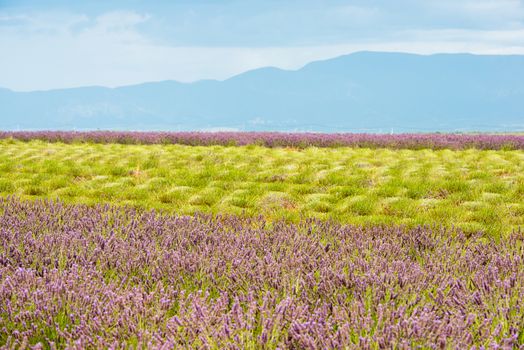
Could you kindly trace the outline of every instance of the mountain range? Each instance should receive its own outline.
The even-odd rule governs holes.
[[[298,70],[286,70],[270,67],[249,71],[223,81],[205,80],[189,83],[170,81],[154,82],[116,88],[88,87],[42,91],[22,92],[0,89],[0,130],[66,129],[86,130],[95,129],[145,130],[254,130],[342,132],[507,131],[524,131],[524,55],[487,55],[453,54],[420,55],[400,53],[360,52],[327,60],[310,63]]]

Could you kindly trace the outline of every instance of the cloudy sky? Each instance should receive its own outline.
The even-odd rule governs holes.
[[[247,70],[263,66],[274,66],[295,70],[308,62],[363,50],[408,52],[425,54],[445,52],[464,52],[488,54],[524,54],[524,0],[299,0],[187,0],[155,1],[135,0],[121,1],[99,0],[84,1],[48,0],[0,0],[0,87],[21,91],[96,85],[112,87],[137,83],[170,79],[187,82],[203,79],[223,79]]]

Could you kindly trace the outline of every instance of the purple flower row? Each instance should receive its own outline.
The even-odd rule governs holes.
[[[80,132],[58,131],[23,131],[19,132],[0,132],[0,138],[13,138],[23,140],[37,139],[54,142],[63,142],[67,143],[76,142],[112,143],[135,144],[163,144],[208,145],[245,145],[256,144],[271,147],[298,147],[302,148],[310,146],[323,147],[349,146],[354,147],[379,147],[416,149],[427,148],[442,149],[446,148],[455,149],[475,148],[480,149],[524,149],[524,135],[500,134],[397,134],[390,135],[382,134],[356,134],[342,133],[338,134],[304,133],[256,132],[128,132],[106,131]]]
[[[498,243],[478,236],[467,238],[460,233],[437,228],[404,229],[399,227],[360,228],[312,220],[293,225],[229,216],[171,216],[129,208],[73,206],[51,201],[23,202],[14,198],[0,199],[0,344],[7,347],[94,348],[106,347],[165,348],[366,348],[447,348],[493,347],[508,350],[524,343],[524,236],[518,232]]]

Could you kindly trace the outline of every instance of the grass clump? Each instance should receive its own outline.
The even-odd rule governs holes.
[[[86,142],[69,144],[34,141],[25,142],[9,139],[0,141],[0,195],[5,196],[14,194],[29,198],[62,198],[67,201],[92,203],[105,202],[191,214],[195,212],[242,214],[248,216],[264,215],[276,219],[296,220],[307,217],[339,220],[345,223],[372,224],[383,222],[411,225],[421,223],[482,229],[496,234],[509,232],[524,224],[524,216],[521,209],[524,204],[524,150],[406,150],[351,148],[268,148],[255,145],[231,147],[216,146],[93,144]]]

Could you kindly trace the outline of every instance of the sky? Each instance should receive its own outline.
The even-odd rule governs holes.
[[[463,52],[482,54],[524,54],[524,0],[299,0],[191,0],[151,1],[133,0],[121,1],[99,0],[0,0],[0,87],[21,91],[44,90],[95,85],[113,87],[152,81],[173,80],[188,82],[204,79],[224,79],[248,70],[266,66],[273,66],[285,69],[298,69],[309,62],[361,51],[394,51],[424,54]]]

